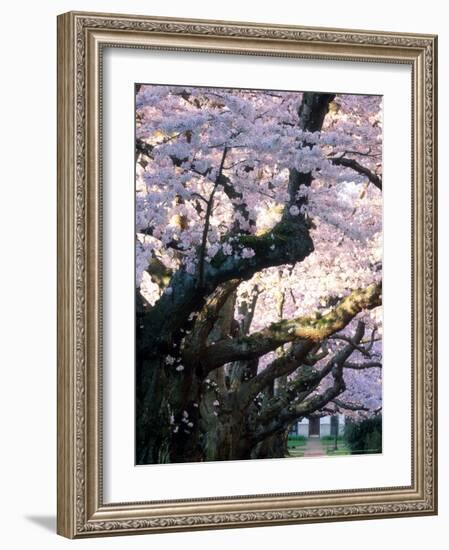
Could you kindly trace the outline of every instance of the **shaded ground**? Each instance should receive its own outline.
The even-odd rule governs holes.
[[[286,458],[295,457],[295,458],[304,456],[304,447],[300,448],[290,448],[287,455],[286,454]]]

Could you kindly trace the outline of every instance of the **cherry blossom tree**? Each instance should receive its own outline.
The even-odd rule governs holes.
[[[253,458],[279,456],[284,452],[276,442],[284,437],[292,423],[303,417],[340,412],[355,415],[370,415],[381,411],[382,325],[381,321],[382,197],[381,153],[382,143],[381,97],[375,96],[139,85],[136,94],[136,455],[137,464]]]

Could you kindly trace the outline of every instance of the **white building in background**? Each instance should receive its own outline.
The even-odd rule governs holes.
[[[293,425],[290,434],[293,435],[302,435],[308,437],[320,437],[334,435],[337,429],[340,436],[344,433],[345,419],[344,414],[337,414],[337,415],[317,417],[305,418]]]

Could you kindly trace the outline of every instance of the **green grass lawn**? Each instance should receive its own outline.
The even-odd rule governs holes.
[[[297,435],[299,436],[291,436],[289,437],[287,443],[288,450],[300,447],[304,447],[306,444],[307,440],[305,436]]]
[[[326,452],[326,454],[330,456],[347,455],[351,454],[350,450],[342,436],[337,437],[337,450],[334,449],[335,445],[335,436],[324,436],[321,438],[321,442]]]
[[[335,436],[324,436],[320,438],[323,448],[328,456],[335,456],[350,455],[351,453],[350,449],[347,445],[343,436],[339,436],[337,439],[337,450],[334,450],[335,442]],[[293,457],[303,457],[308,438],[301,435],[294,436],[289,436],[287,442],[288,456]],[[376,451],[365,451],[360,454],[369,454]]]
[[[332,446],[328,446],[326,450],[326,454],[330,456],[349,455],[351,454],[350,450],[346,445],[342,444],[338,444],[338,446],[337,450],[334,450],[333,444]]]
[[[333,443],[335,441],[335,437],[330,435],[326,436],[323,436],[320,438],[322,443],[324,444],[329,442]],[[337,439],[338,443],[343,442],[344,442],[344,437],[339,435]]]

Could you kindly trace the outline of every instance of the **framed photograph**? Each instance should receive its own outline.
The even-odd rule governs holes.
[[[58,16],[58,533],[71,538],[95,536],[424,515],[437,513],[436,363],[436,36],[230,22],[71,12]]]

